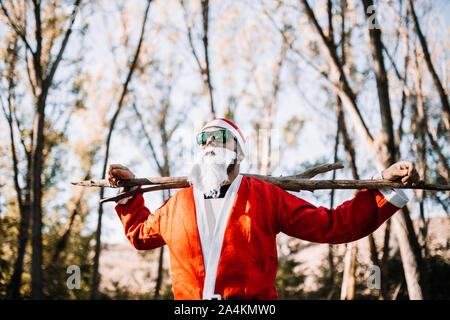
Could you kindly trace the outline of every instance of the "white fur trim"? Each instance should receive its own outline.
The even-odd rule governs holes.
[[[212,213],[205,210],[205,200],[202,192],[195,188],[193,189],[197,220],[198,230],[202,247],[202,248],[208,246],[207,252],[207,256],[205,256],[205,252],[202,251],[205,270],[205,280],[203,290],[203,299],[210,299],[215,296],[215,285],[219,260],[221,254],[224,235],[232,207],[235,201],[242,179],[242,175],[238,175],[231,185],[225,196],[214,230],[209,230],[208,220],[206,215]]]
[[[409,198],[404,192],[402,189],[388,188],[381,188],[383,189],[378,189],[380,193],[384,196],[385,199],[395,206],[399,208],[401,208],[406,205],[406,204],[409,200]],[[380,171],[371,179],[375,180],[382,180],[382,176]]]
[[[119,204],[122,204],[123,205],[127,204],[130,199],[134,197],[132,196],[128,197],[122,199],[116,202]],[[138,188],[137,186],[133,186],[133,187],[128,190],[128,191],[132,191],[137,189]],[[124,188],[120,188],[118,194],[119,194],[125,191],[125,189]]]

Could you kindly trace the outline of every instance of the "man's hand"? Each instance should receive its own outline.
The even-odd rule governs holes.
[[[117,180],[122,180],[133,179],[135,176],[128,168],[119,164],[111,164],[108,168],[107,173],[107,177],[109,181],[112,186],[117,186]]]
[[[394,181],[397,181],[401,179],[402,184],[405,185],[412,184],[410,185],[415,186],[420,181],[420,177],[415,167],[413,162],[409,161],[400,161],[395,163],[386,169],[382,171],[381,175],[383,179]]]

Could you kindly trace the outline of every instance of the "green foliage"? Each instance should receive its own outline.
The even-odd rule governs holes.
[[[284,300],[296,300],[304,298],[305,296],[303,289],[303,283],[305,279],[305,276],[293,270],[300,264],[298,262],[292,259],[288,258],[280,262],[276,280],[276,286],[279,298],[279,299]]]
[[[334,265],[335,271],[332,281],[331,278],[331,274],[329,265],[329,261],[327,256],[325,256],[319,268],[319,275],[317,281],[318,290],[308,293],[308,299],[322,299],[339,300],[343,277],[343,273],[337,271],[338,267],[343,264],[343,256],[334,254]]]
[[[71,236],[66,249],[62,252],[60,257],[54,264],[49,262],[56,246],[47,246],[48,250],[44,252],[46,258],[43,263],[47,262],[44,272],[44,292],[47,299],[55,300],[64,299],[89,299],[90,295],[92,276],[92,260],[91,262],[92,249],[90,244],[96,234],[93,233],[87,236],[83,236],[80,234],[75,234]],[[72,265],[80,267],[80,288],[69,289],[66,283],[71,273],[67,273],[67,268]],[[46,234],[46,239],[57,236]]]
[[[100,299],[107,300],[153,300],[155,292],[152,290],[148,292],[143,293],[139,293],[133,292],[126,286],[120,284],[119,281],[114,281],[111,283],[114,289],[110,289],[106,292],[100,292]],[[169,274],[167,269],[163,269],[163,276],[164,280],[160,290],[159,296],[157,300],[173,300],[174,298],[171,282],[166,280],[170,279],[169,278]],[[149,273],[143,281],[153,281],[156,285],[156,281],[151,279],[150,274]],[[151,253],[153,251],[143,251],[144,254]]]
[[[429,279],[430,291],[430,299],[437,300],[449,300],[450,276],[450,262],[439,255],[430,256],[430,257],[427,261],[430,267]],[[447,248],[448,251],[448,245]]]
[[[160,299],[163,300],[173,300],[174,298],[172,287],[171,285],[166,285],[163,289],[161,296],[160,294]]]
[[[295,239],[288,239],[286,249],[288,250],[288,254],[279,257],[279,265],[277,273],[275,285],[276,287],[279,299],[286,300],[297,300],[305,297],[304,290],[304,286],[305,276],[298,271],[300,263],[292,257],[299,251],[299,242]]]
[[[7,292],[8,281],[12,274],[13,261],[14,257],[14,253],[12,244],[14,243],[13,239],[17,229],[18,224],[16,219],[9,215],[5,215],[4,217],[0,216],[0,243],[2,244],[0,247],[0,299],[5,299]]]

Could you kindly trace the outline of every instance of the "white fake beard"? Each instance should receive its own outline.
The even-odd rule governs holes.
[[[204,194],[209,197],[217,198],[220,193],[221,184],[229,180],[227,169],[232,162],[236,159],[236,152],[230,150],[225,148],[208,146],[203,150],[201,150],[197,156],[188,176],[188,180],[194,187],[198,189]],[[206,153],[213,151],[214,155]]]

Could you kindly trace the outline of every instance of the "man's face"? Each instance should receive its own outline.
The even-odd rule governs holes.
[[[214,147],[219,147],[228,149],[232,151],[237,151],[237,143],[235,139],[233,137],[231,133],[230,133],[228,138],[225,143],[215,141],[214,137],[210,136],[205,144],[200,146],[202,150],[203,150],[209,146]],[[219,130],[224,130],[223,128],[219,127],[209,127],[202,131],[205,132],[209,132]],[[215,153],[212,150],[209,154],[208,152],[207,155]]]
[[[188,176],[188,180],[198,189],[208,196],[218,197],[221,185],[229,181],[229,169],[237,165],[237,143],[231,133],[227,132],[225,135],[221,133],[216,135],[217,141],[214,136],[202,135],[199,137],[201,142],[205,142],[199,148],[198,153]],[[209,132],[225,129],[218,127],[211,127],[206,129],[202,132]]]

